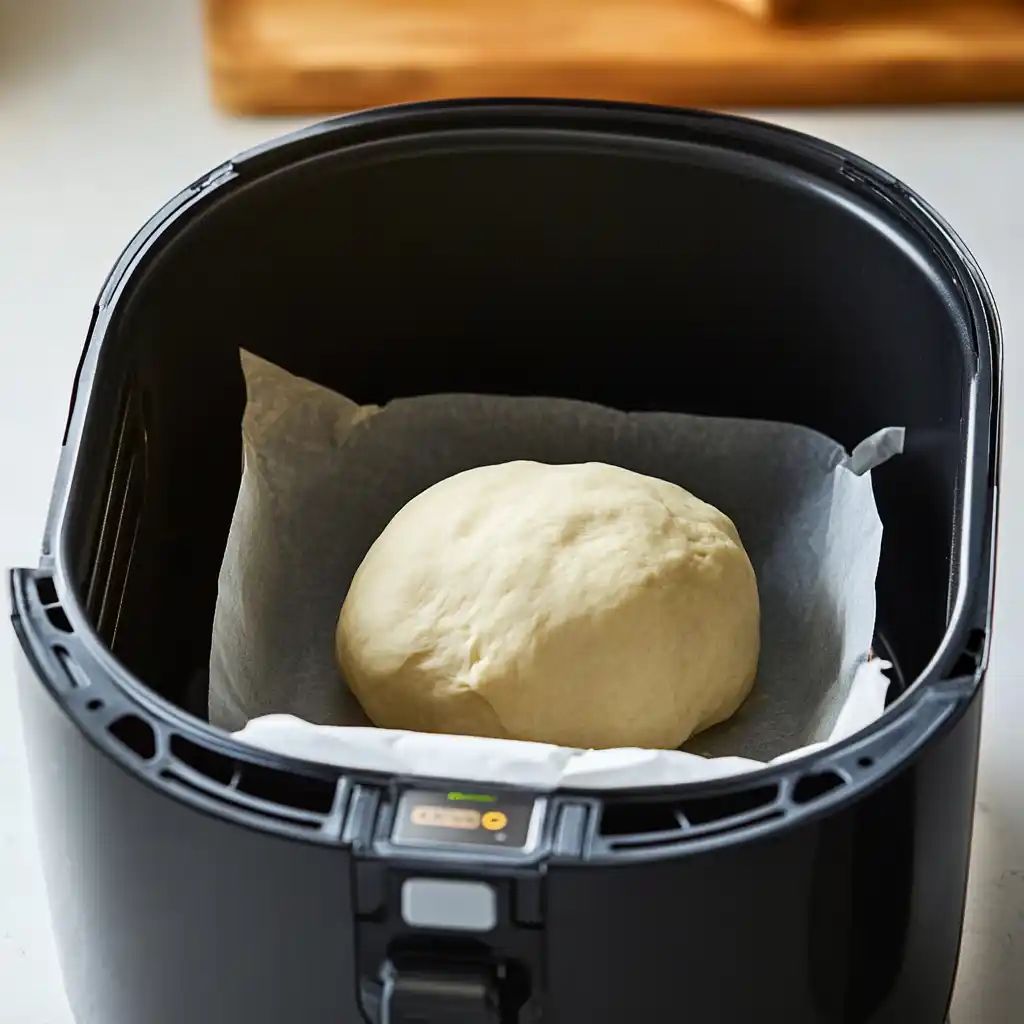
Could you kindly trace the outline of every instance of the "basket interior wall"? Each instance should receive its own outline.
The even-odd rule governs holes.
[[[439,390],[572,396],[620,407],[771,418],[809,424],[850,446],[884,425],[908,427],[907,452],[876,473],[876,493],[886,531],[879,580],[879,623],[909,679],[922,669],[942,638],[955,565],[956,499],[965,442],[963,425],[970,360],[959,306],[940,270],[902,230],[818,182],[785,182],[697,149],[671,161],[660,155],[502,146],[380,159],[318,158],[213,200],[146,269],[113,321],[99,370],[67,534],[76,586],[118,656],[149,685],[199,714],[205,709],[204,683],[219,564],[238,486],[244,387],[236,357],[239,345],[365,402]],[[125,452],[136,468],[126,483]]]

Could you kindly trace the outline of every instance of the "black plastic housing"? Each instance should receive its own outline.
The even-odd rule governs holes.
[[[21,645],[18,675],[46,875],[66,985],[79,1024],[341,1023],[392,1019],[621,1023],[680,1012],[693,1024],[784,1020],[791,1024],[942,1024],[949,1005],[962,924],[992,599],[999,453],[1000,334],[992,298],[972,257],[940,218],[905,186],[850,154],[783,129],[721,115],[607,104],[484,100],[402,107],[340,118],[240,156],[185,190],[145,225],[112,272],[96,306],[76,385],[39,567],[11,573],[12,617]],[[202,721],[217,574],[239,480],[244,388],[236,354],[239,345],[365,402],[439,390],[564,395],[616,406],[772,418],[808,424],[851,446],[882,425],[907,426],[906,453],[874,474],[885,535],[878,585],[879,645],[898,665],[890,708],[872,728],[826,751],[740,778],[644,792],[552,793],[538,812],[536,842],[523,856],[396,846],[390,828],[407,781],[294,761],[242,746]],[[407,925],[398,909],[406,879],[484,880],[496,893],[497,925],[470,940]]]

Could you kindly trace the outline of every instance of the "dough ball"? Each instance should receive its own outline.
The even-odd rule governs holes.
[[[550,465],[516,461],[462,472],[423,491],[400,510],[370,549],[355,576],[340,615],[335,643],[341,671],[371,720],[379,727],[538,741],[578,748],[633,746],[669,749],[735,713],[752,688],[759,651],[759,602],[754,572],[733,523],[724,514],[673,484],[605,464]]]

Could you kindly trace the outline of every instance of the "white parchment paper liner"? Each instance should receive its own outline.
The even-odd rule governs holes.
[[[882,533],[869,472],[903,448],[902,428],[881,429],[848,455],[839,444],[813,430],[789,424],[664,413],[628,413],[572,400],[456,394],[394,400],[382,409],[364,406],[243,352],[249,400],[243,424],[244,471],[220,576],[210,664],[210,719],[244,742],[290,756],[368,770],[537,787],[613,788],[673,784],[740,773],[840,740],[875,720],[884,709],[888,663],[869,657],[875,622],[875,587]],[[755,690],[734,719],[695,737],[680,751],[629,749],[582,751],[524,742],[373,729],[341,678],[334,660],[334,629],[347,588],[366,551],[396,512],[421,490],[463,469],[515,459],[560,463],[604,461],[676,482],[726,512],[736,524],[757,573],[762,610],[762,650]]]

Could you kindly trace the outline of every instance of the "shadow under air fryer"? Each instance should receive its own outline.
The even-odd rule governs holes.
[[[999,442],[999,329],[993,302],[975,261],[939,217],[901,183],[854,156],[784,129],[714,114],[604,104],[525,101],[468,101],[386,109],[337,119],[244,154],[191,185],[156,214],[125,250],[97,301],[77,379],[39,566],[10,574],[21,700],[45,873],[66,987],[78,1024],[528,1024],[625,1024],[677,1015],[694,1024],[942,1024],[949,1008],[963,919],[992,594]],[[515,842],[423,842],[424,807],[440,808],[468,782],[401,778],[292,760],[240,744],[203,721],[217,577],[240,478],[244,391],[239,346],[366,404],[435,391],[564,396],[617,407],[771,419],[809,425],[850,447],[884,425],[907,427],[905,454],[873,475],[885,536],[877,584],[879,649],[897,665],[885,715],[850,740],[734,779],[642,790],[487,790]],[[688,346],[716,355],[686,373]]]

